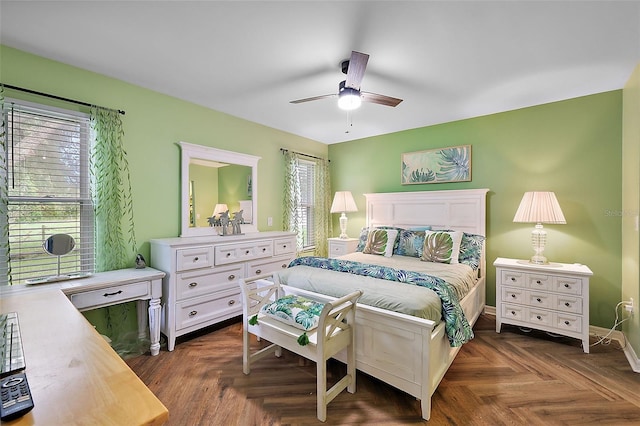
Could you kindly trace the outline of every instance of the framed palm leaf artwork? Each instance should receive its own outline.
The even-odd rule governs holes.
[[[401,184],[415,184],[438,183],[471,181],[471,145],[458,146],[406,153],[402,153],[402,167]]]

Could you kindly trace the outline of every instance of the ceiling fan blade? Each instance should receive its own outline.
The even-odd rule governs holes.
[[[312,101],[335,97],[338,95],[336,94],[326,94],[328,95],[323,95],[306,98],[290,101],[290,103],[295,104],[297,104]]]
[[[361,92],[362,101],[372,103],[379,104],[387,106],[395,107],[404,100],[392,97],[368,92]]]
[[[351,57],[349,63],[346,80],[345,86],[359,90],[365,71],[369,57],[369,55],[360,52],[352,51]]]

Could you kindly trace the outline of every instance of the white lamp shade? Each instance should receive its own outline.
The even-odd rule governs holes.
[[[212,214],[212,218],[213,217],[222,213],[228,210],[228,208],[226,204],[216,204],[214,210]]]
[[[554,192],[525,192],[514,218],[512,222],[530,223],[566,224],[566,220],[560,207]]]
[[[353,212],[358,211],[356,204],[350,191],[339,191],[335,193],[332,205],[331,205],[330,213]]]

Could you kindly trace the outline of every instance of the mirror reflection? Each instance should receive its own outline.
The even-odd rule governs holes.
[[[180,141],[181,157],[181,237],[194,236],[215,235],[220,232],[213,227],[221,213],[216,212],[216,206],[225,204],[229,212],[229,220],[242,217],[241,226],[242,232],[257,232],[257,198],[258,194],[257,183],[259,157]]]
[[[200,160],[195,160],[189,166],[189,178],[191,183],[190,208],[190,227],[205,227],[210,226],[209,218],[213,217],[217,219],[222,211],[216,211],[216,206],[225,205],[231,216],[242,210],[243,223],[250,224],[253,219],[251,208],[251,182],[252,168],[247,166]]]
[[[43,242],[42,247],[45,252],[52,256],[57,256],[57,275],[34,278],[25,280],[25,284],[37,284],[81,278],[92,275],[88,272],[77,272],[61,274],[61,257],[67,255],[73,251],[76,246],[75,240],[71,235],[65,234],[55,234],[50,236]]]

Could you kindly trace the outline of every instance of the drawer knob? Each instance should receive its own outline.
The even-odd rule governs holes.
[[[536,298],[537,302],[541,303],[541,301],[542,303],[541,298]]]
[[[197,312],[198,311],[194,310],[190,312],[189,315],[191,317],[195,316],[196,314],[197,316]]]
[[[232,299],[233,300],[229,300],[228,303],[229,307],[230,306],[234,305],[236,301]]]
[[[257,269],[255,272],[255,274],[260,274],[262,272],[261,269]]]
[[[515,277],[511,277],[511,279],[514,283],[516,280],[516,278]]]
[[[199,260],[199,257],[195,256],[197,257],[194,257],[193,261],[196,262]]]
[[[570,322],[568,321],[564,321],[565,325],[569,326],[570,324]]]
[[[235,279],[235,275],[234,274],[230,274],[232,275],[229,275],[228,280],[231,281]]]
[[[249,254],[250,252],[251,251],[247,250],[246,249],[245,254]]]
[[[539,280],[536,281],[537,284],[541,284],[541,281]]]
[[[540,315],[538,315],[535,317],[539,320],[541,320],[542,319]]]
[[[284,269],[288,268],[287,267],[287,264],[283,264],[280,266]]]
[[[189,282],[189,287],[192,288],[196,287],[199,284],[196,282],[191,282],[190,284]]]
[[[516,312],[515,311],[511,311],[511,314],[515,316]]]
[[[231,253],[227,253],[226,256],[226,257],[230,257],[231,255]]]
[[[568,307],[572,306],[571,305],[569,302],[565,302],[565,306]]]
[[[266,248],[263,248],[262,251],[265,252],[266,252]]]
[[[285,248],[286,250],[287,246],[286,244],[282,246],[284,247],[282,248]]]
[[[511,295],[512,298],[516,298],[516,295],[515,294],[511,294]]]
[[[567,283],[566,284],[565,282],[564,287],[568,289],[570,288],[570,285]]]
[[[117,295],[122,293],[122,290],[119,290],[119,291],[111,293],[106,293],[102,296],[104,297],[107,297]]]

